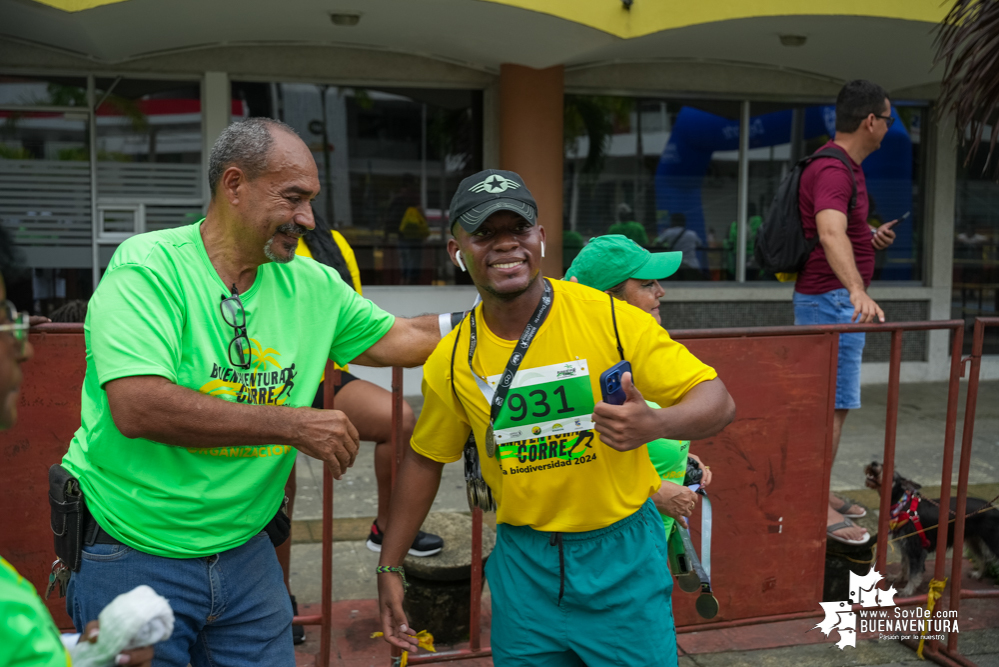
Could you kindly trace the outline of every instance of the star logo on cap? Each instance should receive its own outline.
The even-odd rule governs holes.
[[[506,178],[497,174],[494,174],[470,188],[469,191],[478,193],[483,192],[491,194],[495,194],[504,192],[509,189],[516,189],[522,186],[515,181]]]

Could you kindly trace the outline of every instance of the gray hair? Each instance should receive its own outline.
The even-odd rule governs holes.
[[[267,118],[254,117],[236,121],[224,129],[212,147],[209,158],[208,177],[210,193],[213,199],[221,176],[227,168],[234,166],[242,170],[248,179],[252,180],[266,172],[268,165],[268,157],[273,145],[272,128],[278,128],[297,136],[295,130],[283,122]]]

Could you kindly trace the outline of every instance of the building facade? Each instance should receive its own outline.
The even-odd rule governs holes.
[[[546,273],[559,276],[586,239],[623,220],[638,222],[650,250],[667,249],[682,225],[699,246],[664,296],[663,321],[669,329],[790,324],[792,288],[762,276],[751,258],[755,231],[784,172],[833,133],[835,95],[845,81],[862,77],[881,83],[891,94],[895,121],[881,149],[864,163],[872,199],[872,225],[910,213],[893,248],[881,255],[871,292],[894,322],[995,314],[999,292],[999,186],[979,177],[982,165],[965,165],[961,143],[937,103],[941,68],[933,68],[933,29],[948,9],[933,0],[842,1],[829,8],[798,0],[677,5],[643,0],[374,0],[317,5],[306,0],[263,2],[116,0],[0,0],[0,222],[12,235],[29,268],[9,291],[19,307],[46,312],[71,298],[87,299],[118,243],[132,234],[196,222],[207,207],[206,165],[209,146],[231,119],[252,116],[279,118],[296,129],[314,152],[323,189],[314,207],[346,236],[357,252],[368,297],[400,316],[461,308],[472,301],[472,289],[447,259],[448,202],[460,178],[488,166],[520,171],[537,198],[549,241]],[[946,332],[905,334],[902,376],[904,381],[944,380],[949,368]],[[874,334],[865,351],[864,380],[873,383],[887,379],[888,334]],[[426,226],[403,225],[404,212],[414,205],[423,211]],[[999,357],[991,356],[982,367],[987,377],[999,377]],[[416,393],[418,377],[411,373],[406,392]],[[991,340],[987,352],[999,354],[999,341]]]

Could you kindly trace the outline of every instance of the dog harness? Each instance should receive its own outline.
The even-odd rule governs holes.
[[[928,549],[932,545],[925,534],[918,512],[920,497],[915,491],[905,491],[899,501],[893,505],[890,511],[889,528],[893,531],[911,522],[919,536],[924,549]]]

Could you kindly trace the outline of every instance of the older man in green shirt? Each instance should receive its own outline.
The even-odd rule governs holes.
[[[306,258],[294,259],[299,238],[314,227],[311,202],[320,189],[316,165],[306,145],[287,125],[266,119],[247,119],[227,127],[213,147],[209,163],[210,204],[205,219],[191,226],[134,236],[119,247],[91,301],[86,321],[87,369],[83,390],[81,423],[62,465],[78,480],[94,522],[88,527],[80,570],[72,574],[66,602],[77,624],[118,594],[144,582],[173,603],[177,623],[171,639],[157,646],[157,664],[200,667],[211,665],[294,666],[290,603],[271,541],[264,532],[284,503],[284,486],[298,450],[324,462],[338,480],[353,463],[358,447],[358,432],[341,411],[310,408],[327,361],[376,366],[420,366],[440,339],[437,315],[406,320],[393,317],[347,287],[336,271]]]

